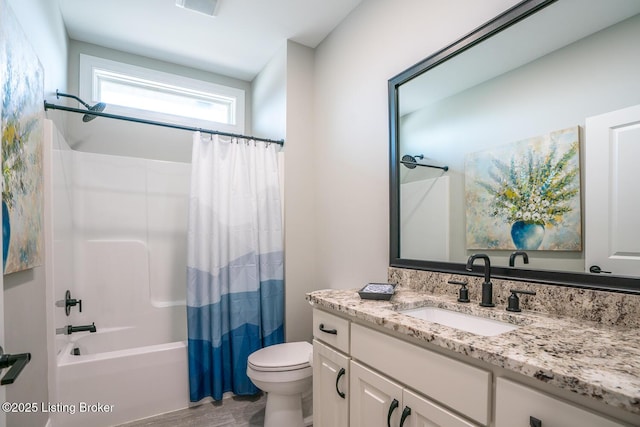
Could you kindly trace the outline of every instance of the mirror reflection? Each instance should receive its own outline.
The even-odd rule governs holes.
[[[467,50],[397,86],[396,130],[397,184],[399,210],[397,223],[399,259],[462,263],[474,252],[489,253],[493,265],[508,267],[511,259],[514,268],[594,273],[594,265],[604,274],[640,276],[640,222],[640,204],[640,191],[636,189],[637,168],[622,159],[640,155],[640,132],[631,124],[617,141],[595,140],[603,115],[640,104],[640,2],[633,0],[560,0]],[[624,257],[634,261],[621,270],[609,259]],[[608,246],[610,250],[598,253],[590,248]],[[604,186],[600,192],[588,192],[590,187]],[[604,222],[588,221],[605,214]],[[602,235],[602,228],[610,229],[610,235]],[[612,212],[599,213],[605,205]]]

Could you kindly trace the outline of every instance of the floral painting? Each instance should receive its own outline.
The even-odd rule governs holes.
[[[535,250],[581,251],[582,247],[580,196],[579,127],[575,126],[486,151],[468,154],[465,159],[466,238],[468,249]]]
[[[13,13],[5,0],[0,0],[0,84],[2,88],[2,102],[0,106],[2,141],[2,179],[3,271],[6,274],[42,265],[43,243],[43,117],[43,71],[38,59]]]

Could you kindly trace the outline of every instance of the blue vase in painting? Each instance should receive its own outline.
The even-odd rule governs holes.
[[[511,237],[517,249],[528,250],[534,250],[538,249],[542,242],[545,232],[544,225],[531,222],[517,221],[511,225]]]
[[[3,260],[3,272],[7,262],[11,231],[9,213],[7,204],[2,200],[2,216],[3,238],[2,242],[3,244],[2,252]]]

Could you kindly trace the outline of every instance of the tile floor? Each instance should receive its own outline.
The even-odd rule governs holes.
[[[261,427],[264,423],[264,410],[266,403],[266,394],[261,394],[256,396],[244,397],[236,396],[224,399],[220,402],[210,402],[194,407],[120,425],[119,427]]]

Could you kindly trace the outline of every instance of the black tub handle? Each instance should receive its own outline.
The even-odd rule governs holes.
[[[337,335],[337,330],[335,329],[325,329],[324,324],[321,323],[319,326],[319,330],[325,333],[336,335]]]
[[[346,374],[346,372],[345,368],[341,368],[338,373],[336,380],[336,391],[337,393],[341,398],[345,399],[346,397],[345,393],[340,391],[338,387],[338,384],[341,377]]]
[[[400,423],[399,427],[403,427],[405,421],[407,417],[411,415],[411,408],[407,406],[405,406],[405,407],[402,414]]]
[[[399,407],[399,403],[397,399],[393,399],[393,400],[390,405],[388,413],[387,422],[387,426],[390,427],[392,413],[393,413],[395,409]]]

